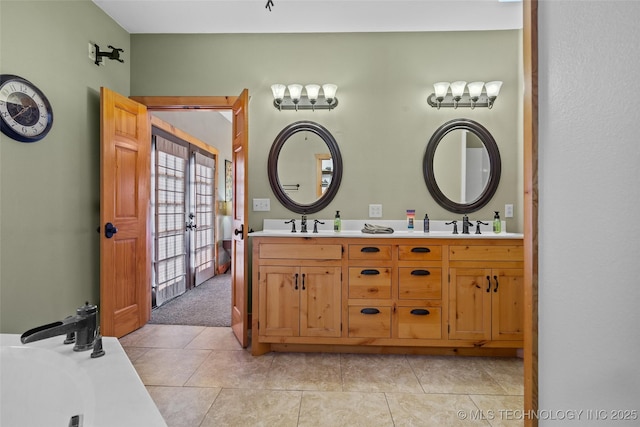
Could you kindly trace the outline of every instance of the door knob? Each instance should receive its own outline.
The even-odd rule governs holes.
[[[105,237],[108,238],[112,238],[113,235],[117,233],[118,230],[112,223],[108,222],[105,226]]]

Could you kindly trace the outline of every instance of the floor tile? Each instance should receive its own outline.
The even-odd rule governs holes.
[[[386,396],[395,426],[439,426],[456,427],[489,426],[488,422],[480,419],[474,419],[473,415],[479,413],[478,409],[468,395],[448,394],[419,394],[397,393],[387,393]]]
[[[167,325],[162,325],[148,324],[141,328],[119,339],[123,347],[129,346],[157,348],[183,348],[188,344],[199,334],[205,330],[205,327],[197,326]]]
[[[265,385],[266,389],[303,390],[342,391],[342,384],[340,368],[340,355],[325,353],[278,353],[274,355],[273,363],[269,371]]]
[[[367,426],[365,427],[394,426],[384,393],[344,392],[303,391],[298,427],[323,427],[327,426],[338,427],[346,426],[352,427]]]
[[[343,391],[382,392],[397,392],[424,393],[417,378],[404,355],[347,354],[342,354],[341,363],[343,386]]]
[[[132,362],[141,379],[145,385],[181,386],[185,385],[185,383],[203,363],[209,355],[210,351],[204,350],[164,349],[150,349],[143,355]]]
[[[190,427],[199,426],[219,393],[221,389],[217,388],[168,387],[156,386],[147,386],[148,391],[166,422],[169,427]]]
[[[425,393],[486,394],[506,394],[506,392],[483,367],[482,362],[473,357],[441,356],[407,356],[408,360],[419,380]]]
[[[524,395],[524,367],[522,358],[478,358],[478,361],[482,363],[484,368],[491,376],[505,391],[509,395]]]
[[[224,388],[219,394],[200,427],[240,426],[258,426],[293,427],[297,426],[301,396],[301,392],[246,389],[228,389]]]
[[[524,425],[523,413],[524,401],[523,396],[507,396],[485,395],[471,395],[470,397],[486,417],[492,427],[520,427]]]
[[[184,348],[191,349],[223,350],[243,350],[230,327],[208,327],[192,339],[192,341]]]
[[[123,345],[123,348],[128,357],[131,362],[133,362],[143,355],[150,350],[148,349],[150,348],[138,347],[124,347]]]
[[[224,351],[214,350],[191,377],[185,386],[208,387],[245,388],[255,389],[264,387],[268,372],[273,360],[273,354],[267,354],[256,358],[246,351]],[[189,350],[192,351],[203,351],[201,350]]]

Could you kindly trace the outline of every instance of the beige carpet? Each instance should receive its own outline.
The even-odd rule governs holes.
[[[231,274],[226,274],[217,275],[191,290],[165,303],[152,311],[150,324],[159,324],[225,327],[231,326]]]

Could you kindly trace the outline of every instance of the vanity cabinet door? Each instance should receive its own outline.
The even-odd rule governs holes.
[[[449,296],[450,300],[449,313],[449,339],[456,339],[491,340],[491,334],[491,269],[453,268],[450,272],[450,281]]]
[[[510,340],[524,340],[524,271],[521,269],[493,269],[492,272],[494,279],[494,286],[492,290],[492,339],[505,341]]]
[[[300,267],[302,282],[300,288],[300,336],[315,337],[340,337],[341,333],[341,267]]]
[[[259,311],[260,335],[265,336],[292,337],[340,337],[341,309],[341,267],[330,267],[262,266],[259,269]]]
[[[300,308],[300,268],[293,266],[259,266],[259,312],[260,334],[267,336],[293,337],[299,336],[300,326],[299,318]]]
[[[450,273],[450,299],[449,318],[450,328],[449,339],[498,340],[504,341],[523,339],[524,321],[524,302],[523,269],[489,269],[451,268]]]

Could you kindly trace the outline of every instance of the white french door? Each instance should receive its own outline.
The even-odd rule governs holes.
[[[215,241],[215,159],[213,154],[204,152],[184,141],[160,129],[152,128],[153,159],[152,164],[152,202],[154,222],[153,233],[152,306],[158,306],[200,284],[215,274],[216,247]]]

